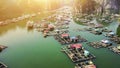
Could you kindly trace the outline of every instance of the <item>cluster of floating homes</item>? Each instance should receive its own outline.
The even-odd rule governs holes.
[[[0,45],[0,52],[1,52],[8,47],[6,46]],[[3,64],[5,63],[0,62],[0,68],[7,68],[7,65]]]
[[[84,16],[79,15],[79,17],[75,18],[77,21],[80,21],[84,23],[88,23],[86,25],[90,26],[89,28],[79,29],[79,31],[83,30],[85,31],[89,31],[89,32],[94,34],[97,35],[101,35],[105,34],[104,36],[108,39],[104,39],[99,41],[91,42],[89,42],[84,38],[79,35],[75,36],[71,36],[69,33],[68,27],[69,29],[69,24],[71,23],[72,15],[69,8],[62,8],[64,9],[60,9],[60,11],[57,11],[56,14],[54,14],[45,18],[41,21],[40,22],[28,21],[26,25],[29,28],[36,29],[38,31],[42,32],[44,37],[52,36],[61,44],[65,46],[62,46],[61,51],[65,53],[75,65],[75,68],[97,68],[95,64],[94,65],[93,61],[96,57],[83,47],[83,42],[87,42],[86,44],[95,48],[107,48],[114,52],[118,54],[120,54],[120,45],[116,46],[115,47],[113,43],[115,43],[119,44],[120,42],[120,37],[117,36],[113,31],[108,29],[109,28],[104,28],[102,24],[98,23],[96,23],[96,20],[92,21],[95,16],[93,15],[82,15]],[[113,19],[115,16],[113,18],[111,15],[110,19],[106,19],[106,17],[102,17],[101,19],[105,19],[105,22],[110,22],[112,17]],[[4,67],[0,67],[1,68],[6,68],[7,66],[2,63],[0,63],[0,66],[6,66]],[[51,18],[54,19],[55,22],[53,23],[49,21]],[[0,49],[4,49],[4,47],[0,46]]]
[[[94,19],[96,19],[98,22],[103,23],[101,22],[107,23],[111,23],[115,20],[113,19],[116,19],[120,17],[120,15],[116,14],[105,14],[101,16],[97,16],[93,14],[88,14],[90,15],[86,14],[82,14],[78,13],[77,14],[74,18],[74,19],[76,22],[80,22],[85,25],[96,25],[91,21]]]
[[[88,41],[80,36],[81,35],[75,36],[71,36],[67,33],[62,33],[64,34],[60,34],[54,35],[54,37],[55,39],[62,44],[66,44],[77,43],[87,42]]]
[[[107,48],[111,50],[116,53],[117,51],[117,54],[120,54],[119,52],[120,52],[119,46],[115,46],[114,43],[119,45],[120,43],[120,37],[117,35],[116,34],[114,31],[110,30],[106,27],[99,28],[87,27],[89,28],[85,28],[81,30],[89,31],[89,32],[94,34],[97,35],[103,35],[107,38],[99,41],[91,42],[86,43],[88,44],[88,45],[93,47],[96,48]]]
[[[95,64],[91,61],[96,58],[96,57],[84,48],[81,43],[83,42],[87,42],[87,40],[79,35],[75,36],[70,36],[69,32],[70,31],[66,30],[70,27],[68,26],[71,21],[72,17],[71,13],[68,11],[68,8],[66,11],[58,12],[57,16],[58,15],[57,17],[56,15],[56,19],[57,23],[54,25],[56,26],[54,30],[55,32],[56,30],[56,34],[54,35],[53,35],[55,39],[56,40],[62,45],[66,45],[62,47],[61,51],[65,53],[71,60],[75,65],[75,68],[96,68]],[[63,28],[63,26],[67,26],[68,28]]]
[[[12,18],[12,19],[8,19],[4,21],[0,21],[0,26],[4,26],[10,24],[10,23],[15,23],[19,21],[21,21],[32,17],[34,17],[41,14],[41,12],[38,12],[39,13],[25,14],[21,16],[20,17]],[[33,24],[34,24],[34,26],[36,26],[36,27],[40,27],[37,22],[37,24],[34,24],[34,22],[33,21],[29,21],[27,22],[27,27],[29,27],[29,28],[33,28]],[[51,30],[53,30],[53,27],[55,27],[53,25],[50,24],[49,25],[44,23],[44,21],[43,21],[44,24],[41,25],[45,28],[47,27]],[[8,66],[4,64],[3,62],[0,62],[0,68],[8,68]],[[0,52],[1,52],[8,47],[7,46],[0,45]],[[56,10],[53,10],[53,11],[47,11],[47,12],[55,12]],[[51,18],[51,16],[47,18]],[[58,10],[58,9],[57,9]],[[47,31],[46,32],[47,32]]]
[[[76,22],[80,22],[82,24],[89,27],[84,28],[80,29],[82,28],[75,29],[78,31],[86,31],[96,35],[104,35],[106,38],[102,40],[98,41],[91,42],[87,42],[86,44],[94,48],[107,48],[115,53],[119,54],[120,56],[120,37],[117,35],[116,35],[114,31],[110,30],[106,27],[102,25],[102,22],[107,23],[112,23],[114,20],[119,18],[120,16],[120,15],[114,14],[109,14],[111,15],[107,14],[106,15],[99,17],[94,16],[96,15],[90,14],[92,15],[83,14],[81,15],[77,14],[74,18],[74,19]],[[80,67],[75,67],[78,68],[82,68]],[[80,66],[82,65],[80,64],[79,64]],[[65,52],[65,49],[64,50]]]
[[[62,51],[67,54],[69,58],[73,61],[74,64],[75,62],[75,68],[96,68],[96,67],[92,61],[94,58],[95,60],[95,56],[85,49],[84,48],[80,43],[85,42],[87,42],[87,40],[79,35],[75,36],[70,36],[68,28],[69,28],[69,24],[71,23],[72,16],[71,12],[68,11],[71,11],[67,8],[64,8],[54,14],[43,19],[42,21],[34,23],[36,22],[32,21],[28,21],[27,23],[27,27],[29,28],[36,29],[43,33],[43,35],[44,37],[53,36],[55,39],[56,40],[61,44],[63,45],[67,45],[62,47]],[[53,23],[49,21],[51,18],[55,18],[54,19],[55,22]]]
[[[0,21],[0,26],[3,26],[11,23],[15,23],[29,18],[34,17],[41,14],[41,12],[36,12],[38,13],[25,14],[24,14],[20,16],[15,18],[9,19],[2,21]],[[57,8],[57,10],[47,11],[45,12],[54,12],[58,10]]]
[[[51,15],[53,16],[49,16],[41,21],[42,22],[36,22],[36,23],[33,21],[28,21],[27,23],[27,27],[30,28],[34,28],[41,31],[41,33],[42,31],[45,37],[51,35],[61,34],[65,32],[69,32],[66,30],[58,30],[61,28],[65,29],[69,27],[64,26],[58,27],[59,26],[58,23],[52,24],[54,23],[46,23],[49,22],[45,20],[50,20],[52,18],[56,18],[56,14]],[[32,17],[36,17],[34,16],[41,14],[40,12],[36,13],[23,15],[19,17],[7,20],[3,21],[0,21],[0,26],[2,26],[6,25],[10,23],[15,23],[22,20]],[[8,68],[8,66],[1,62],[0,63],[0,68]],[[6,46],[0,45],[0,52],[1,52],[8,47]],[[46,11],[49,12],[57,12],[55,11],[60,10],[62,9],[59,9],[51,11]],[[64,25],[63,23],[62,25]]]
[[[100,41],[94,42],[89,42],[87,43],[88,45],[93,47],[96,48],[105,48],[111,46],[112,46],[112,42],[108,40],[105,39]]]
[[[114,52],[120,55],[120,37],[113,32],[109,32],[111,33],[106,34],[106,38],[107,36],[111,42],[112,40],[112,42],[117,44],[117,46],[112,46],[107,49],[109,49]]]
[[[35,28],[33,29],[38,28],[43,28],[41,29],[51,27],[53,28],[55,26],[47,21],[50,20],[50,19],[55,17],[55,14],[51,15],[53,16],[48,16],[48,17],[43,19],[43,20],[39,22],[29,21],[31,20],[27,21],[26,27],[27,26],[29,28]]]
[[[97,21],[107,23],[111,23],[116,19],[120,17],[120,15],[116,14],[106,14],[102,16],[97,19]]]
[[[26,14],[16,18],[8,19],[4,21],[0,21],[0,26],[3,26],[11,23],[15,23],[19,21],[21,21],[27,19],[31,17],[34,17],[38,14],[33,13],[34,14]],[[41,13],[37,13],[39,14]]]
[[[39,22],[29,21],[28,21],[26,26],[29,28],[37,29],[38,30],[42,32],[44,36],[44,37],[56,35],[59,34],[66,33],[69,31],[67,29],[69,28],[68,23],[69,25],[70,19],[68,18],[69,16],[64,15],[60,15],[56,14],[58,13],[60,12],[55,12],[57,13],[52,15],[45,18]],[[51,19],[55,21],[54,23],[48,20],[50,20]]]
[[[116,34],[114,31],[110,30],[106,27],[102,28],[92,28],[91,27],[83,29],[86,31],[90,31],[89,32],[94,34],[97,35],[103,35],[107,38],[99,41],[91,42],[86,43],[88,44],[88,45],[93,47],[96,48],[108,48],[114,52],[119,52],[116,54],[119,54],[120,49],[119,51],[119,46],[115,46],[114,43],[116,44],[120,44],[120,37],[117,35]]]
[[[88,27],[90,26],[83,28],[78,28],[74,30],[79,31],[87,31],[93,34],[97,35],[101,35],[105,33],[113,32],[114,31],[110,30],[106,27],[96,27],[98,28],[94,27]]]
[[[120,45],[116,46],[113,46],[109,47],[110,50],[119,55],[120,55]]]
[[[75,63],[75,68],[96,68],[95,64],[91,61],[96,58],[95,56],[85,49],[82,45],[83,44],[78,43],[76,44],[72,43],[74,44],[71,44],[67,46],[62,47],[62,51],[70,58],[73,63]]]
[[[58,34],[54,35],[54,38],[61,44],[66,46],[62,46],[62,50],[61,51],[65,53],[71,60],[75,65],[75,68],[96,68],[95,64],[91,61],[96,58],[96,57],[84,48],[81,43],[83,42],[87,42],[87,40],[79,35],[75,36],[69,36],[71,35],[67,32],[61,33],[58,32]],[[69,11],[65,12],[58,13],[62,15],[60,16],[58,16],[58,20],[56,21],[61,22],[59,24],[63,23],[63,25],[69,25],[70,22],[72,18],[70,17],[73,17],[69,15],[71,15],[71,13],[66,13]],[[69,16],[67,16],[68,14]],[[66,21],[67,19],[67,23]]]

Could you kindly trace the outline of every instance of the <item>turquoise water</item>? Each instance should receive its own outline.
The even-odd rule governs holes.
[[[16,28],[9,30],[1,36],[0,37],[0,43],[9,47],[1,53],[0,56],[0,60],[8,65],[9,68],[59,68],[57,67],[62,68],[73,68],[74,66],[70,60],[61,52],[60,53],[61,45],[55,41],[53,37],[45,38],[43,38],[42,34],[40,32],[34,31],[30,31],[28,32],[26,28],[24,28],[16,27]]]
[[[7,26],[3,27],[0,27],[0,44],[8,46],[8,48],[3,51],[0,55],[0,61],[1,61],[8,65],[9,68],[74,68],[74,64],[71,61],[65,54],[61,52],[61,46],[53,37],[43,38],[43,36],[41,33],[34,30],[29,31],[27,30],[25,22],[20,22],[16,24],[11,24]],[[101,49],[95,49],[86,45],[87,44],[83,43],[83,46],[93,54],[97,57],[96,58],[94,61],[98,68],[120,68],[120,56],[112,52],[105,48]],[[81,28],[85,28],[85,26],[76,24],[77,23],[72,22],[71,21],[69,31],[70,29],[70,35],[72,36],[76,35],[80,35],[87,39],[89,41],[97,41],[101,40],[105,38],[103,35],[95,35],[88,32],[78,32],[73,29]],[[118,25],[117,21],[115,21],[109,25],[108,28],[113,30],[116,32]]]

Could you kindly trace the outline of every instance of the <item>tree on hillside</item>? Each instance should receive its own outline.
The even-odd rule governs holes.
[[[75,7],[74,8],[79,12],[90,14],[90,13],[94,13],[96,5],[96,2],[93,0],[75,0],[75,5],[74,3]]]
[[[97,14],[99,15],[103,15],[105,11],[106,6],[111,2],[108,0],[96,0],[96,1],[98,5],[96,11],[97,9]]]

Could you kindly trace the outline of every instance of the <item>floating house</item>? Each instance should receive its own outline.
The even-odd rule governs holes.
[[[72,44],[69,46],[73,49],[81,49],[82,48],[82,44]]]
[[[112,37],[116,35],[114,32],[109,32],[109,33],[105,35],[108,37]]]
[[[90,32],[97,35],[101,35],[102,33],[103,32],[99,29],[95,29]]]
[[[88,45],[93,47],[96,48],[103,48],[104,47],[105,48],[111,46],[112,46],[112,42],[108,40],[104,40],[106,39],[102,40],[99,42],[100,41],[96,42],[89,42]]]
[[[55,27],[53,24],[49,24],[48,27],[49,30],[52,31],[56,28]]]
[[[83,68],[96,68],[96,66],[94,65],[87,65]]]
[[[84,55],[87,56],[91,53],[90,52],[86,50],[84,50]]]
[[[109,47],[110,50],[119,55],[120,55],[120,44],[119,46],[115,46]]]
[[[32,21],[28,21],[27,24],[28,29],[29,28],[33,28],[34,26],[34,22]]]
[[[101,41],[101,42],[106,44],[110,44],[112,43],[108,40],[104,40],[106,39],[102,40]]]
[[[48,28],[48,26],[49,24],[44,22],[44,23],[41,24],[41,27],[44,28]]]
[[[77,37],[73,36],[75,37],[70,37],[71,42],[75,43],[79,42],[79,41],[78,37]]]
[[[61,34],[61,38],[67,39],[71,39],[70,38],[69,34]]]
[[[67,46],[66,46],[62,48],[62,51],[66,53],[68,56],[74,63],[81,62],[89,61],[90,60],[95,59],[95,56],[89,53],[89,51],[85,50],[82,46],[82,44],[72,44]]]

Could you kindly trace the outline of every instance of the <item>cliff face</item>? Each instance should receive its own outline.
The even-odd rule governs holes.
[[[112,13],[119,13],[120,11],[120,0],[95,0],[98,4],[102,5],[105,10],[108,10]]]
[[[107,0],[108,3],[105,8],[110,10],[111,12],[115,13],[119,13],[120,11],[120,0]]]

